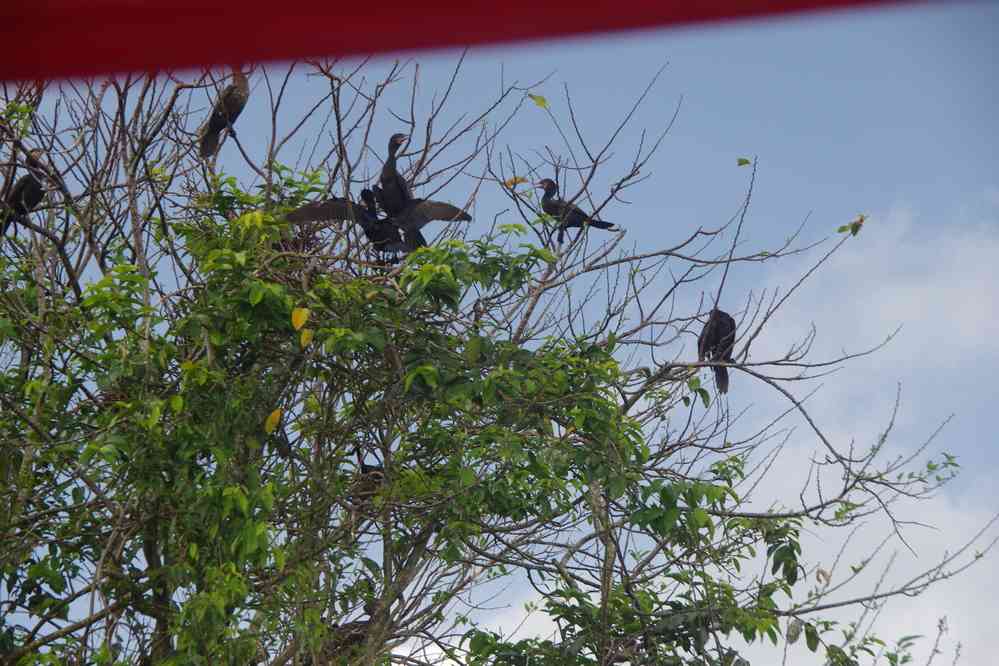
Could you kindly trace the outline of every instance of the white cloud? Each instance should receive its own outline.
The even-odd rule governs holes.
[[[999,287],[994,266],[999,255],[999,223],[957,226],[922,218],[908,207],[899,206],[870,219],[857,237],[852,239],[814,276],[815,283],[808,285],[788,303],[777,326],[768,330],[769,343],[764,339],[754,356],[765,356],[763,350],[772,353],[777,342],[785,343],[787,334],[802,335],[811,320],[819,327],[818,349],[833,353],[848,345],[854,351],[861,345],[876,343],[900,325],[904,328],[895,340],[871,360],[878,364],[916,365],[922,369],[951,369],[973,357],[979,362],[999,358]],[[771,277],[771,286],[787,285],[792,272],[785,263]]]

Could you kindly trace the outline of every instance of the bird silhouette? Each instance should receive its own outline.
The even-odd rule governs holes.
[[[381,209],[390,217],[402,213],[408,204],[413,198],[411,190],[407,182],[397,170],[397,153],[400,147],[408,138],[406,134],[396,133],[390,138],[388,146],[388,155],[384,163],[380,174],[378,186],[373,188]]]
[[[736,327],[734,319],[727,313],[714,307],[711,312],[705,325],[698,339],[698,356],[700,362],[706,360],[733,363],[732,352],[734,347]],[[719,393],[724,394],[728,392],[729,384],[729,377],[727,368],[723,366],[712,366]]]
[[[581,228],[586,225],[601,229],[612,231],[618,231],[619,227],[612,223],[594,219],[593,215],[586,213],[578,207],[557,197],[558,193],[558,186],[554,180],[545,178],[537,182],[535,186],[543,189],[542,206],[543,211],[554,218],[559,222],[557,242],[562,243],[564,239],[564,233],[567,228]]]
[[[202,130],[200,142],[200,154],[203,159],[207,159],[216,154],[218,150],[222,131],[228,130],[230,134],[235,135],[234,124],[244,108],[249,96],[249,90],[248,79],[240,67],[232,67],[233,80],[222,92],[216,100],[209,120]]]
[[[3,207],[0,211],[0,238],[6,234],[8,227],[22,222],[31,211],[35,209],[44,197],[44,189],[39,176],[45,177],[40,160],[43,151],[36,149],[28,152],[27,165],[27,172],[17,180],[5,198]]]

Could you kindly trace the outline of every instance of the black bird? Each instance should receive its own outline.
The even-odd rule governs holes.
[[[218,151],[221,133],[228,128],[229,133],[235,135],[233,126],[245,106],[249,96],[249,87],[247,78],[239,67],[232,67],[233,81],[221,93],[215,103],[210,117],[201,134],[200,147],[201,158],[208,159]]]
[[[736,327],[734,319],[727,313],[715,308],[711,312],[705,325],[698,339],[698,355],[699,361],[707,360],[712,361],[733,362],[732,353],[734,347]],[[727,368],[722,366],[712,366],[719,392],[723,394],[727,393],[729,385],[729,378]]]
[[[366,237],[378,253],[396,253],[405,251],[406,245],[397,227],[377,217],[377,208],[374,193],[368,189],[363,189],[360,194],[364,205],[359,205],[344,198],[337,197],[320,202],[307,204],[289,213],[285,218],[292,223],[318,222],[337,220],[344,220],[355,222],[360,225]]]
[[[374,189],[379,204],[384,212],[390,217],[402,213],[407,204],[413,199],[411,190],[407,182],[398,171],[396,166],[397,160],[396,155],[400,147],[408,138],[406,134],[397,133],[391,137],[388,146],[388,155],[380,174],[378,186]]]
[[[420,199],[411,199],[399,213],[390,217],[386,221],[403,231],[407,251],[412,251],[427,244],[420,230],[430,222],[435,220],[444,221],[471,221],[470,215],[461,209],[449,203]]]
[[[615,224],[595,219],[576,206],[556,197],[558,193],[558,187],[555,181],[546,178],[536,183],[535,187],[543,188],[542,208],[544,212],[556,219],[559,223],[557,242],[562,243],[564,239],[564,233],[567,228],[581,228],[585,225],[616,232],[620,229]]]
[[[13,186],[4,201],[3,209],[0,209],[0,238],[5,235],[8,227],[21,221],[41,202],[44,196],[44,190],[41,182],[36,175],[37,169],[32,165],[41,165],[38,161],[42,153],[37,149],[30,152],[28,156],[28,172],[19,178]]]

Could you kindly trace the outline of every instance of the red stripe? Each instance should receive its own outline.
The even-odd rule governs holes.
[[[0,80],[66,77],[139,70],[170,69],[237,62],[256,62],[320,56],[342,56],[473,45],[609,31],[704,22],[798,11],[880,4],[893,0],[644,0],[632,2],[547,2],[543,0],[443,1],[419,2],[392,0],[301,0],[283,3],[272,0],[193,1],[141,0],[0,0]]]

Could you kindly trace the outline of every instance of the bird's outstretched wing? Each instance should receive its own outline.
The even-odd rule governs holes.
[[[419,230],[431,221],[471,221],[471,216],[460,208],[448,203],[429,200],[414,200],[414,203],[400,214],[392,219],[393,223],[403,229]]]
[[[323,201],[306,204],[288,213],[286,218],[290,223],[323,222],[338,220],[363,223],[367,221],[364,210],[361,206],[345,199],[339,197]]]

